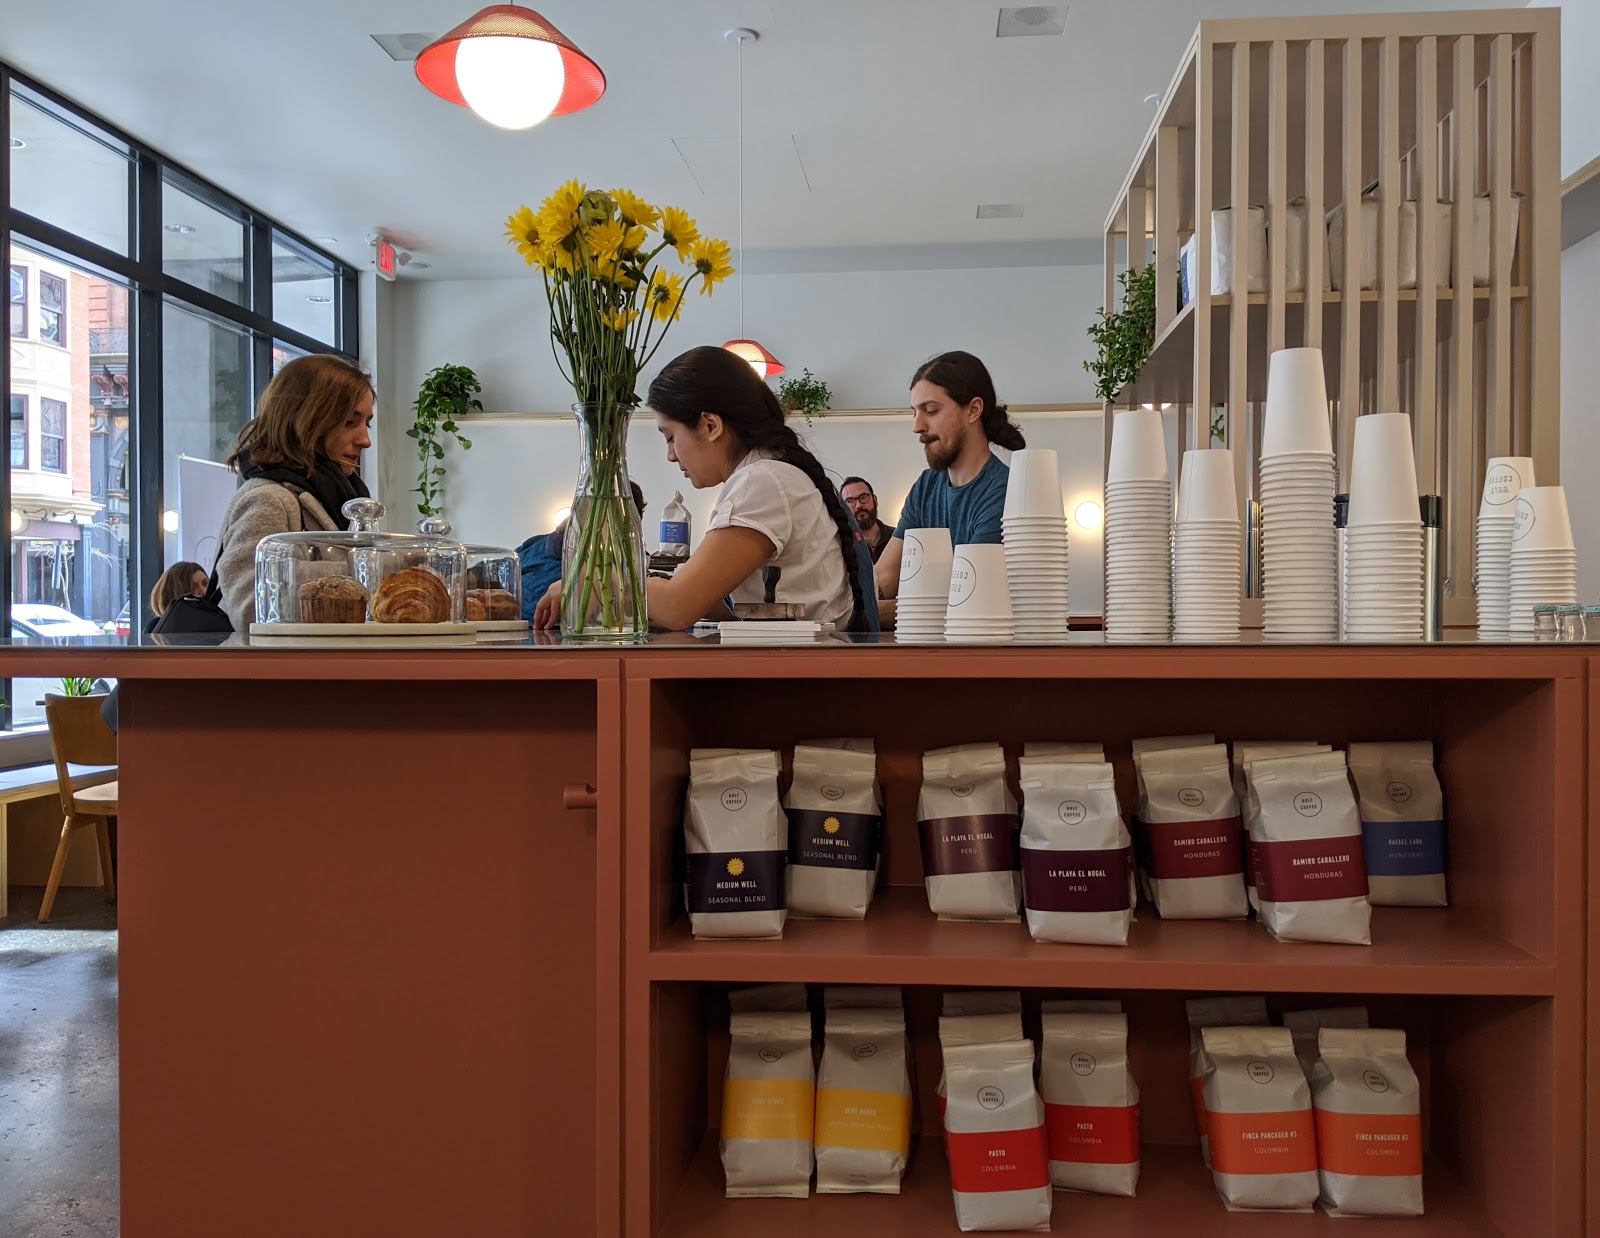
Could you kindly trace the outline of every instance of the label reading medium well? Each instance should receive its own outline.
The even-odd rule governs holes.
[[[778,799],[779,754],[771,750],[699,749],[691,753],[685,829],[685,897],[695,938],[757,938],[781,936],[786,916],[785,866],[788,838],[787,821]]]

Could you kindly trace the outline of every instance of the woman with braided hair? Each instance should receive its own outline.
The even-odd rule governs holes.
[[[837,630],[877,631],[877,614],[871,560],[855,524],[822,467],[787,424],[775,395],[743,360],[723,349],[709,346],[692,349],[667,364],[650,387],[647,400],[666,443],[667,455],[696,489],[723,487],[702,542],[669,580],[647,581],[649,618],[653,627],[681,631],[703,618],[731,619],[724,600],[760,602],[764,599],[763,567],[781,568],[775,600],[803,605],[807,620],[832,623]],[[535,622],[537,627],[551,628],[559,621],[561,585],[558,581],[539,602]]]

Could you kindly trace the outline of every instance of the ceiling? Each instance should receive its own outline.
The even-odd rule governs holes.
[[[540,0],[538,8],[604,68],[610,89],[594,108],[516,134],[497,130],[429,94],[369,36],[447,30],[481,6],[472,0],[126,0],[0,0],[0,57],[311,238],[337,237],[328,248],[360,267],[368,265],[367,234],[381,228],[432,266],[406,278],[495,278],[525,269],[501,238],[505,215],[572,177],[685,207],[708,233],[735,241],[738,227],[738,52],[722,33],[743,24],[763,35],[745,50],[745,270],[788,271],[1099,262],[1102,221],[1155,107],[1198,19],[1211,17],[1497,6],[1488,0],[1074,0],[1062,36],[997,39],[995,0]],[[1022,203],[1022,218],[976,220],[982,203]]]

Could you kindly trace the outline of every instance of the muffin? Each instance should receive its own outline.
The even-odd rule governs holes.
[[[440,577],[426,568],[413,567],[396,571],[383,580],[370,602],[373,621],[385,623],[440,623],[450,621],[451,601],[448,589]]]
[[[298,611],[301,622],[353,624],[365,623],[369,596],[367,590],[354,578],[342,574],[318,578],[301,583],[298,590]]]
[[[521,618],[520,606],[516,598],[510,591],[496,588],[470,590],[467,595],[468,619],[499,621]],[[482,613],[472,614],[475,602]]]

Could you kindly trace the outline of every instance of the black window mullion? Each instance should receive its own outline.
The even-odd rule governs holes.
[[[335,281],[336,295],[336,345],[339,350],[353,357],[359,355],[359,284],[353,269],[341,266]]]
[[[9,640],[12,590],[12,568],[13,546],[9,517],[12,494],[10,459],[10,411],[11,369],[8,325],[6,346],[0,349],[0,391],[6,395],[6,467],[0,470],[0,520],[4,521],[0,544],[5,551],[0,556],[0,624],[3,628],[4,640]],[[0,136],[7,140],[7,151],[0,163],[0,249],[5,253],[9,267],[11,232],[9,139],[11,134],[10,77],[4,66],[0,66]],[[12,685],[10,679],[0,679],[0,693],[5,708],[0,715],[0,731],[10,731],[12,723]]]
[[[26,212],[11,210],[9,214],[8,231],[51,250],[69,262],[77,262],[101,269],[127,283],[139,276],[139,266],[135,259],[114,252]]]
[[[272,223],[252,213],[248,225],[249,257],[249,300],[255,315],[270,324],[273,316]],[[272,373],[272,334],[270,327],[266,330],[252,329],[252,382],[249,415],[253,415],[256,404]]]
[[[147,599],[162,563],[163,442],[164,438],[162,347],[163,335],[161,185],[160,167],[156,159],[142,155],[136,162],[137,194],[135,249],[139,272],[133,295],[134,328],[130,359],[134,367],[135,405],[129,421],[129,455],[134,464],[130,488],[130,621],[133,632],[142,631],[146,619]]]

